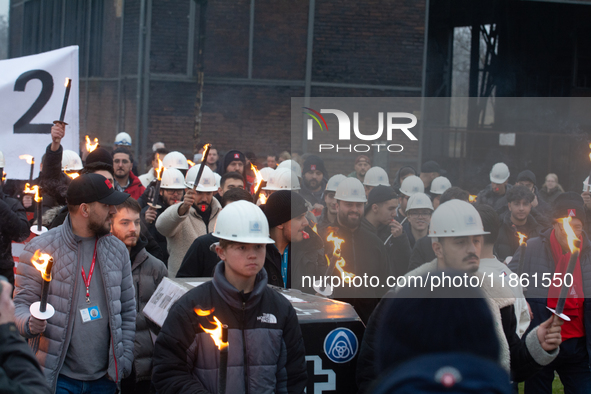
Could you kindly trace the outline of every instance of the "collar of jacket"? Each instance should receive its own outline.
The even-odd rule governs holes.
[[[141,181],[139,179],[131,170],[129,173],[129,183],[127,186],[127,187],[134,186],[139,186],[141,185]]]
[[[146,237],[140,234],[140,236],[135,246],[131,248],[130,253],[130,261],[131,259],[133,265],[136,265],[135,262],[136,258],[144,248],[148,245],[148,241]],[[140,260],[137,265],[138,265],[142,263],[147,257],[146,255],[141,262]]]
[[[72,250],[77,250],[77,244],[73,230],[70,217],[69,212],[65,219],[63,224],[56,228],[59,228],[62,236],[62,239],[66,245],[68,247]],[[110,233],[100,237],[98,243],[100,244],[105,237],[114,236]]]
[[[223,300],[231,307],[235,309],[242,309],[243,299],[240,292],[231,284],[227,280],[225,276],[225,263],[220,260],[215,269],[214,276],[212,281],[215,288]],[[267,287],[267,273],[263,267],[260,272],[256,276],[254,286],[249,298],[246,302],[245,309],[249,309],[257,305],[264,291]]]

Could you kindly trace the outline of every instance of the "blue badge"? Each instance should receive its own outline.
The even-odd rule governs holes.
[[[92,306],[92,307],[81,309],[80,312],[83,324],[84,323],[85,323],[100,319],[102,318],[102,316],[100,310],[98,306]]]
[[[323,347],[325,353],[329,359],[335,363],[345,363],[351,361],[355,356],[358,350],[358,341],[354,333],[350,330],[346,328],[338,328],[333,330],[326,336]]]

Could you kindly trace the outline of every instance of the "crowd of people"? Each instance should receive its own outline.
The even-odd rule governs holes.
[[[551,393],[556,371],[568,393],[590,393],[591,305],[584,296],[591,293],[591,243],[588,238],[591,192],[563,191],[555,174],[548,174],[541,189],[532,170],[523,169],[511,185],[508,165],[497,162],[490,171],[490,184],[475,196],[452,184],[438,162],[423,162],[420,172],[407,165],[393,173],[372,164],[370,156],[358,155],[349,174],[330,174],[323,160],[314,154],[291,155],[287,152],[258,159],[253,153],[232,149],[222,154],[214,147],[200,150],[191,160],[161,143],[154,144],[147,173],[138,175],[130,136],[120,132],[111,151],[100,147],[82,156],[62,148],[61,141],[66,132],[65,123],[57,122],[51,130],[52,143],[46,148],[39,177],[31,182],[42,189],[42,215],[38,217],[36,203],[18,182],[6,182],[0,190],[0,323],[0,386],[8,392],[56,393],[213,393],[219,390],[220,351],[204,326],[212,328],[213,316],[227,324],[230,349],[227,370],[227,393],[304,393],[308,380],[305,345],[295,311],[289,301],[267,285],[297,290],[350,303],[366,327],[357,360],[357,385],[360,393],[413,392],[439,392],[510,393],[518,382],[525,382],[525,393]],[[423,287],[325,287],[303,279],[329,276],[376,277],[384,284],[387,278],[434,277],[444,275],[490,277],[481,288],[428,289]],[[175,303],[160,329],[141,312],[164,278],[211,277],[210,281],[191,290]],[[580,245],[564,309],[569,321],[550,312],[556,307],[562,285],[502,285],[503,276],[564,275],[573,253],[563,219],[567,217]],[[54,258],[47,300],[56,310],[49,320],[32,316],[31,305],[42,298],[43,278],[35,264],[38,251]],[[27,240],[16,264],[10,245]],[[32,237],[29,228],[40,223],[50,231]],[[520,247],[520,234],[527,238],[527,247]]]

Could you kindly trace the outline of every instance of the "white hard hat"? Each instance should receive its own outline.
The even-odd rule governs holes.
[[[62,171],[79,171],[83,169],[83,165],[80,156],[75,152],[71,150],[63,150],[62,157]]]
[[[115,138],[115,140],[114,144],[117,145],[131,146],[132,145],[132,141],[131,137],[128,133],[124,132],[120,132]]]
[[[390,186],[388,175],[386,171],[383,168],[375,166],[377,167],[371,167],[366,173],[364,178],[363,185],[370,186],[377,186],[381,185],[386,186]]]
[[[215,176],[213,172],[209,167],[205,165],[201,178],[198,185],[196,189],[199,192],[213,192],[218,191],[218,188]],[[190,168],[186,174],[185,179],[185,186],[188,188],[192,188],[200,168],[202,164],[197,164]]]
[[[434,194],[442,194],[448,189],[452,187],[451,183],[448,179],[448,178],[441,176],[439,176],[432,181],[431,186],[430,192]]]
[[[177,151],[174,151],[167,154],[162,161],[164,168],[175,168],[181,170],[188,170],[189,166],[186,157],[181,153]]]
[[[365,191],[363,184],[356,178],[348,177],[340,182],[336,189],[335,199],[342,201],[353,202],[367,202]]]
[[[184,178],[183,174],[177,169],[173,168],[165,168],[162,175],[161,182],[161,189],[185,189]]]
[[[300,165],[294,160],[289,159],[291,160],[286,160],[280,163],[277,167],[278,168],[287,168],[294,172],[300,179],[302,176],[302,171]]]
[[[221,180],[222,176],[215,172],[213,173],[216,181],[216,185],[218,188],[221,187]]]
[[[345,175],[340,174],[336,174],[329,179],[325,189],[325,191],[332,192],[336,192],[336,190],[338,186],[343,180],[347,178]]]
[[[152,147],[152,151],[155,152],[159,149],[165,149],[165,144],[162,142],[155,142]]]
[[[583,192],[591,191],[591,189],[589,185],[589,177],[588,177],[584,180],[583,185]]]
[[[270,176],[275,170],[272,168],[268,167],[264,167],[259,171],[264,181],[268,182]]]
[[[294,172],[287,168],[277,168],[270,176],[266,186],[261,189],[266,190],[274,191],[278,190],[300,190],[300,184],[297,176]]]
[[[213,234],[215,237],[226,240],[244,243],[261,244],[265,244],[276,243],[269,237],[269,225],[266,217],[262,210],[254,204],[244,200],[240,200],[227,205],[219,214],[215,226]]]
[[[484,230],[481,218],[475,207],[469,203],[458,199],[454,199],[441,204],[434,212],[431,219],[428,237],[448,237],[469,236],[490,234]]]
[[[4,168],[5,166],[5,160],[4,155],[2,151],[0,151],[0,168]],[[3,174],[0,174],[0,178],[2,175]]]
[[[501,184],[509,179],[510,174],[508,166],[504,163],[500,162],[495,164],[492,168],[490,175],[490,180],[492,183]]]
[[[417,209],[427,209],[434,210],[431,200],[427,194],[423,193],[415,193],[409,198],[407,203],[406,212],[410,210]]]
[[[417,193],[424,193],[424,183],[419,177],[415,175],[411,175],[404,179],[401,185],[400,190],[401,193],[409,197]]]

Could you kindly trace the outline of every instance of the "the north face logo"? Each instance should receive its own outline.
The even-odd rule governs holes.
[[[576,209],[568,209],[568,216],[571,217],[576,217]]]
[[[240,159],[240,154],[239,153],[235,153],[234,156],[235,159]]]
[[[266,313],[263,313],[262,316],[257,317],[257,320],[263,323],[272,324],[277,324],[277,319],[275,315]]]
[[[105,184],[109,187],[107,188],[112,189],[113,187],[113,186],[109,180],[107,179],[105,179]]]
[[[315,171],[316,169],[316,165],[311,165],[311,171]]]

